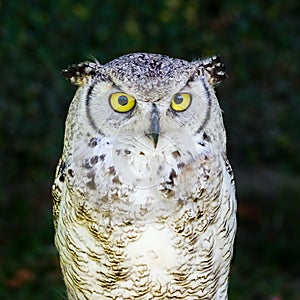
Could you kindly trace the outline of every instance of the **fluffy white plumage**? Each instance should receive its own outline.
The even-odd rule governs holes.
[[[71,66],[62,72],[79,87],[70,107],[66,123],[65,141],[62,157],[58,165],[53,189],[54,203],[55,238],[69,299],[216,299],[227,299],[228,278],[236,228],[236,208],[235,191],[232,171],[226,156],[226,140],[221,111],[214,90],[214,85],[225,77],[224,68],[217,57],[191,62],[156,54],[136,53],[118,58],[103,66],[98,63],[83,63]]]

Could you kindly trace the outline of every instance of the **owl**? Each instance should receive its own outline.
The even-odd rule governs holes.
[[[59,253],[61,268],[69,300],[89,300],[112,299],[116,300],[185,299],[226,299],[236,226],[236,203],[233,173],[226,155],[226,139],[222,115],[213,87],[226,77],[223,65],[218,57],[189,61],[158,54],[134,53],[119,57],[106,64],[96,62],[85,62],[70,66],[61,72],[78,87],[67,116],[63,151],[58,164],[52,191],[54,199],[53,209],[55,230],[55,243]]]

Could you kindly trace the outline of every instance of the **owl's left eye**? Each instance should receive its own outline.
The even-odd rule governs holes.
[[[176,93],[173,97],[171,103],[171,108],[175,111],[183,111],[187,109],[190,106],[191,102],[192,99],[191,94],[187,93]]]
[[[112,108],[116,111],[121,113],[130,111],[131,110],[134,108],[136,102],[134,97],[127,94],[125,93],[119,92],[111,95],[109,101],[110,99],[110,104]]]

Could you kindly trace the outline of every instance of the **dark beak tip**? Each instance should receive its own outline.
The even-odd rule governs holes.
[[[151,137],[152,139],[154,144],[154,148],[156,149],[158,141],[159,134],[153,133],[152,132]]]
[[[154,133],[145,133],[145,134],[148,138],[152,140],[154,147],[155,150],[156,148],[158,143],[159,135],[160,134]]]

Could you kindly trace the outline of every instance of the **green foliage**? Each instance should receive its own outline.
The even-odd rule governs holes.
[[[293,0],[279,1],[224,1],[206,0],[200,1],[182,0],[141,1],[135,0],[33,1],[0,1],[0,55],[1,69],[0,110],[1,130],[0,137],[1,177],[0,262],[2,266],[0,273],[0,299],[63,299],[64,293],[53,243],[50,189],[56,163],[61,152],[65,117],[74,89],[58,73],[68,64],[87,60],[91,54],[103,63],[125,53],[142,51],[166,54],[191,60],[198,57],[220,54],[228,69],[229,77],[218,89],[228,134],[229,157],[236,171],[239,201],[239,229],[232,275],[231,299],[271,299],[272,295],[280,295],[285,299],[296,299],[300,294],[296,287],[296,269],[300,269],[296,251],[299,247],[299,233],[296,213],[299,209],[299,173],[300,162],[299,123],[299,37],[297,31],[299,27],[299,1]],[[265,178],[263,170],[268,170],[269,178]]]

